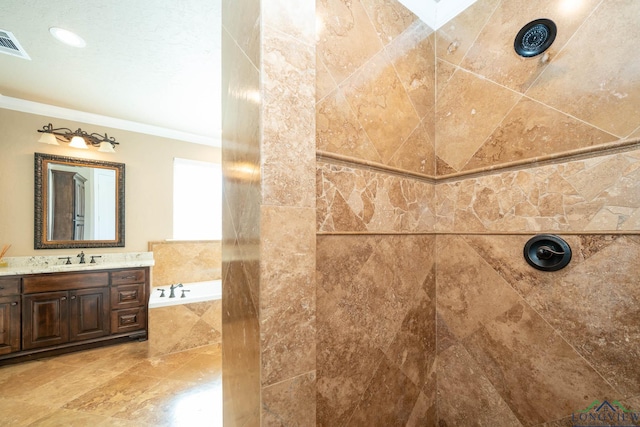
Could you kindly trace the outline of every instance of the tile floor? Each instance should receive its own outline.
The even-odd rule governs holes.
[[[193,427],[203,426],[214,427],[222,426],[222,401],[221,346],[216,344],[156,357],[149,357],[149,341],[122,344],[9,366],[0,367],[0,426],[20,427],[25,426],[100,426],[144,427],[148,426]]]

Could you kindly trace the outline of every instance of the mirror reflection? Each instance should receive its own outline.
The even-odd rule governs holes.
[[[36,192],[35,197],[36,215],[35,248],[79,248],[124,246],[124,164],[63,157],[36,153]]]

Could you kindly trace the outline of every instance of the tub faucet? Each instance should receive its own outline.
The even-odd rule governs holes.
[[[182,287],[183,287],[182,283],[180,283],[178,284],[173,285],[175,284],[170,285],[170,293],[169,298],[175,298],[175,291],[174,293],[175,288]]]

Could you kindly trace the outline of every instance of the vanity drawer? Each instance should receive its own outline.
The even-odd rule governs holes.
[[[11,295],[20,294],[20,284],[21,278],[0,278],[0,296],[7,296]]]
[[[25,294],[79,289],[108,286],[109,282],[109,277],[107,272],[102,272],[98,273],[70,273],[46,274],[29,276],[23,278],[23,291]]]
[[[132,269],[116,271],[111,273],[111,284],[114,285],[129,284],[140,283],[144,283],[146,279],[145,269]]]
[[[111,331],[113,334],[130,332],[145,329],[147,321],[146,312],[146,307],[138,307],[138,308],[115,310],[111,312]]]
[[[111,309],[120,309],[136,307],[144,305],[146,302],[145,287],[144,282],[135,284],[112,286],[111,291]]]

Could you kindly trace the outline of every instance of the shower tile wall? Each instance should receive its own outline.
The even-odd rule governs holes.
[[[318,0],[317,5],[318,26],[317,45],[317,125],[316,142],[318,152],[382,165],[427,176],[433,176],[434,128],[434,32],[395,0],[385,2],[370,0],[348,2]]]
[[[226,1],[222,1],[222,60],[224,64],[222,79],[222,123],[224,139],[222,145],[223,197],[222,236],[222,317],[223,408],[224,424],[230,426],[260,426],[260,354],[259,301],[260,271],[259,267],[260,217],[261,190],[260,185],[260,105],[256,100],[260,93],[260,29],[259,25],[260,5],[258,0]]]
[[[224,200],[223,225],[223,353],[224,421],[229,426],[282,425],[309,425],[315,418],[315,222],[315,78],[314,3],[310,1],[278,0],[263,2],[256,0],[224,1],[223,5],[223,151]]]
[[[436,196],[437,230],[449,232],[512,232],[563,231],[567,232],[598,231],[640,231],[640,149],[621,153],[514,171],[490,174],[437,185]]]
[[[534,425],[570,418],[571,414],[587,408],[595,399],[636,403],[640,392],[640,370],[636,362],[640,349],[640,291],[637,286],[640,269],[640,237],[633,236],[599,235],[563,236],[573,249],[573,259],[568,267],[558,272],[548,273],[531,269],[522,259],[522,248],[530,236],[468,236],[439,235],[437,241],[438,381],[438,412],[441,425],[469,425],[482,422],[494,425]],[[474,393],[460,393],[460,380],[466,389]],[[569,420],[553,425],[572,425]],[[626,406],[635,411],[639,407]]]
[[[434,205],[435,199],[434,184],[409,178],[401,175],[378,171],[346,164],[335,164],[318,161],[317,166],[317,229],[321,232],[367,232],[371,233],[390,232],[418,232],[433,231],[435,223],[435,212]]]
[[[437,339],[438,418],[440,425],[572,425],[570,414],[586,408],[595,400],[618,400],[632,410],[638,410],[640,369],[634,361],[640,353],[637,279],[640,275],[640,172],[637,140],[640,121],[640,74],[628,57],[633,48],[626,34],[640,35],[632,24],[640,12],[640,4],[632,1],[582,1],[576,11],[561,9],[570,2],[542,2],[480,0],[437,32],[436,174],[439,179],[436,188]],[[538,232],[558,233],[574,248],[570,266],[558,272],[540,272],[528,266],[521,255],[525,241]],[[513,38],[523,24],[542,16],[555,20],[559,35],[549,52],[549,62],[518,58],[513,51]],[[598,153],[592,146],[622,146],[612,153]],[[460,176],[460,172],[481,171],[473,176]],[[563,160],[558,154],[582,154]],[[499,173],[491,169],[503,166],[512,167]],[[535,163],[540,160],[550,160],[545,166]]]
[[[354,425],[432,425],[435,420],[435,267],[434,251],[435,235],[324,235],[317,238],[317,362],[318,366],[317,425],[325,426]]]
[[[316,140],[319,159],[316,166],[317,228],[318,232],[316,261],[317,281],[317,426],[405,425],[426,426],[435,425],[435,270],[434,257],[435,235],[434,181],[426,178],[434,175],[434,32],[396,1],[361,0],[349,2],[318,0],[316,4],[318,20],[317,34],[317,71]]]
[[[640,124],[640,76],[635,61],[631,60],[640,31],[636,22],[640,12],[640,3],[632,0],[611,1],[587,0],[576,2],[543,2],[480,0],[437,31],[437,103],[435,125],[437,165],[437,175],[442,176],[457,172],[475,170],[568,152],[608,143],[637,135]],[[548,60],[541,57],[529,59],[520,58],[513,50],[513,40],[520,28],[528,22],[543,17],[552,19],[558,27],[558,35],[548,51]]]
[[[640,274],[638,237],[640,208],[637,139],[640,135],[640,74],[630,56],[640,32],[634,22],[640,11],[638,1],[541,2],[482,0],[434,33],[394,1],[359,0],[348,3],[318,0],[317,5],[317,229],[317,369],[318,425],[365,425],[374,414],[390,425],[520,425],[570,425],[569,415],[596,400],[617,399],[632,409],[640,409],[639,371],[632,360],[640,354],[637,305],[640,294],[633,288]],[[536,232],[574,233],[564,236],[574,248],[574,261],[562,272],[540,274],[522,260],[522,245]],[[513,52],[513,37],[525,23],[544,16],[554,20],[560,30],[547,58],[522,59]],[[393,307],[402,300],[406,273],[423,265],[436,265],[435,279],[426,274],[423,289],[436,285],[438,322],[432,320],[434,300],[418,299]],[[417,304],[422,317],[411,322],[416,339],[407,341],[405,365],[391,357],[399,316],[409,320]],[[437,363],[432,363],[430,347],[437,322]],[[416,371],[411,356],[426,355]],[[603,146],[621,148],[603,155],[596,150]],[[437,406],[431,383],[437,374]],[[579,6],[574,12],[563,8],[571,4]],[[411,245],[425,249],[414,255]]]

